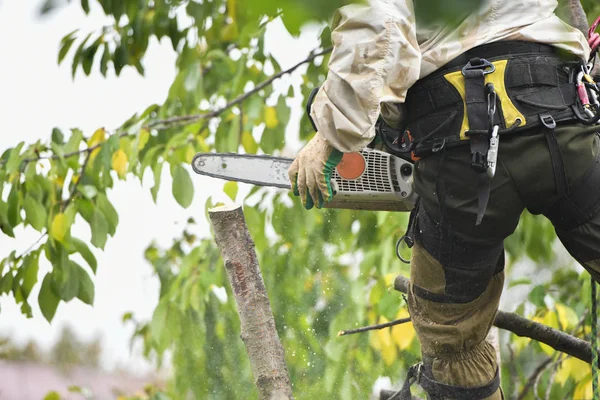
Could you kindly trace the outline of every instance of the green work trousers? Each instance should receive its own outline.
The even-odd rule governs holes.
[[[475,225],[478,205],[477,188],[477,174],[470,166],[470,150],[468,145],[447,149],[417,161],[415,168],[415,188],[421,199],[417,214],[408,302],[412,320],[422,347],[423,363],[435,380],[444,384],[465,388],[484,386],[492,381],[498,368],[495,350],[486,340],[496,314],[504,282],[504,239],[514,231],[524,210],[550,217],[560,239],[572,256],[588,270],[598,282],[600,275],[600,201],[592,197],[583,202],[576,199],[588,195],[585,186],[600,187],[600,174],[594,174],[600,161],[598,136],[594,127],[572,123],[556,127],[556,133],[565,167],[570,196],[575,198],[574,204],[585,205],[586,220],[573,223],[569,216],[557,216],[557,202],[570,200],[559,199],[556,180],[543,127],[517,134],[501,137],[496,175],[491,181],[490,199],[482,224]],[[488,399],[502,399],[500,389]]]

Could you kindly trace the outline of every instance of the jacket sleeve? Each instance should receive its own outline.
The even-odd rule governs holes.
[[[396,104],[404,102],[407,90],[418,80],[420,72],[421,54],[417,40],[413,4],[413,0],[369,0],[368,5],[351,5],[343,7],[336,12],[332,26],[332,41],[334,46],[329,65],[329,71],[325,82],[317,94],[311,107],[311,116],[321,135],[325,137],[331,145],[343,152],[359,151],[371,142],[375,135],[375,125],[384,104],[384,117],[398,117],[398,112],[392,112]]]

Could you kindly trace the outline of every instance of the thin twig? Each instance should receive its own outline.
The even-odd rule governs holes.
[[[558,356],[557,360],[545,366],[535,379],[534,388],[534,395],[536,399],[538,399],[542,400],[538,394],[538,387],[540,382],[543,375],[546,370],[555,368],[564,361],[562,359],[564,354],[560,353]],[[551,385],[552,381],[550,381]]]
[[[533,372],[528,379],[525,385],[518,396],[517,400],[523,400],[529,392],[534,386],[537,381],[538,376],[548,367],[548,365],[552,363],[552,359],[553,358],[549,357],[543,361]]]
[[[153,122],[148,124],[148,128],[154,128],[158,126],[175,124],[190,123],[203,119],[209,119],[217,117],[225,111],[241,103],[253,95],[257,93],[269,85],[274,81],[285,75],[292,73],[301,66],[312,61],[318,57],[330,53],[332,50],[332,46],[316,53],[314,52],[308,57],[295,65],[272,76],[258,85],[253,89],[237,97],[229,102],[223,107],[208,113],[173,117]]]
[[[340,331],[337,336],[344,336],[371,331],[374,330],[379,330],[410,322],[412,318],[408,317],[410,318],[406,318],[393,321],[387,323],[369,326],[364,327],[352,330]]]
[[[29,246],[29,248],[24,251],[20,256],[16,257],[17,260],[19,260],[26,256],[31,252],[32,252],[35,247],[42,241],[47,234],[48,233],[46,229],[40,236],[33,244]]]
[[[74,200],[75,196],[77,195],[77,191],[79,184],[84,177],[86,168],[90,160],[92,151],[88,150],[87,154],[81,168],[78,180],[74,184],[72,188],[68,198],[64,203],[61,208],[61,212],[64,212],[68,206],[70,202]]]

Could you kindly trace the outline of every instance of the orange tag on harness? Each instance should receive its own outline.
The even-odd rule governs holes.
[[[338,173],[341,178],[348,180],[356,180],[362,176],[366,169],[366,161],[363,155],[357,152],[351,153],[344,153],[342,158],[340,162],[336,168]]]

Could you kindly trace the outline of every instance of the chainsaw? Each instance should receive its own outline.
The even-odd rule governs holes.
[[[387,152],[366,148],[359,152],[345,154],[333,173],[331,182],[334,194],[333,199],[323,206],[328,208],[381,211],[411,211],[418,197],[413,189],[413,173],[414,165],[410,162]],[[291,190],[291,186],[288,176],[288,170],[294,159],[273,156],[230,153],[199,153],[193,158],[192,165],[194,171],[199,174],[230,181],[241,182],[259,186],[278,188]]]

